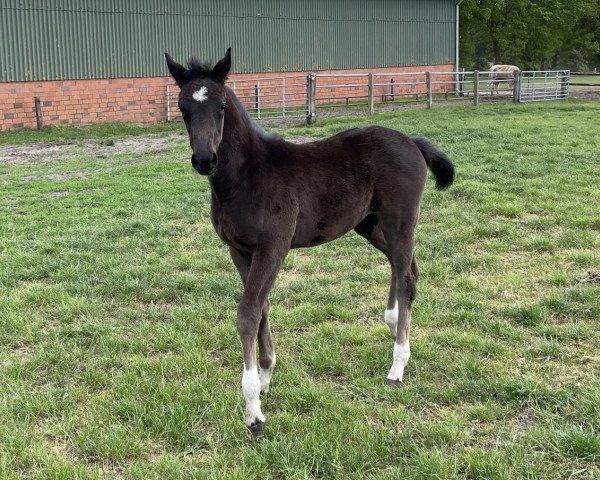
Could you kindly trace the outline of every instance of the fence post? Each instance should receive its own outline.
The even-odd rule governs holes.
[[[395,93],[394,84],[395,82],[393,78],[390,81],[390,86],[391,100],[392,102],[395,101]]]
[[[474,105],[477,106],[479,105],[479,71],[475,69],[474,74]]]
[[[521,74],[520,70],[516,70],[514,71],[513,92],[513,102],[516,103],[520,102],[521,82]]]
[[[260,94],[260,85],[258,81],[256,85],[255,83],[255,105],[257,114],[257,118],[261,119],[261,115]]]
[[[316,120],[316,76],[313,72],[307,75],[307,123],[310,124],[314,123]]]
[[[42,114],[40,97],[36,96],[34,98],[35,109],[37,128],[39,130],[41,130],[43,126],[43,121]]]
[[[368,77],[368,96],[369,114],[373,115],[374,111],[374,93],[373,74],[369,72]]]
[[[433,98],[432,86],[431,77],[431,72],[427,71],[426,74],[426,79],[427,99],[427,108],[430,109],[432,108]]]
[[[563,76],[561,80],[561,98],[567,98],[568,96],[569,85],[570,79],[570,72],[569,70],[565,70],[564,72],[563,70]]]

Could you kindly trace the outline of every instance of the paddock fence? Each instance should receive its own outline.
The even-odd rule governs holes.
[[[596,71],[592,72],[571,72],[570,91],[570,96],[577,98],[581,98],[600,99],[600,73]]]
[[[415,108],[431,108],[451,103],[480,105],[480,103],[501,101],[526,102],[564,99],[569,97],[570,71],[518,71],[501,76],[491,71],[433,72],[426,71],[418,72],[340,74],[323,74],[313,73],[306,75],[278,76],[232,81],[228,84],[253,119],[291,119],[306,118],[309,124],[314,122],[317,116],[328,116],[354,113],[359,114]],[[181,116],[177,108],[177,88],[167,85],[167,121],[181,121]]]
[[[570,75],[568,71],[522,71],[520,74],[520,87],[517,93],[519,102],[529,102],[562,99],[567,98],[569,94],[570,79]]]

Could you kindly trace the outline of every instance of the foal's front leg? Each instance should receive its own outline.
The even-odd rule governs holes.
[[[274,350],[268,319],[269,305],[268,297],[263,306],[258,334],[259,356],[259,376],[261,387],[261,392],[268,392],[271,379],[276,361],[276,356]],[[230,246],[230,255],[240,275],[242,282],[245,287],[252,262],[252,257],[250,253],[237,250]]]
[[[251,264],[245,284],[242,298],[238,306],[237,322],[236,322],[242,345],[244,361],[244,369],[242,379],[242,389],[246,404],[246,423],[253,438],[257,439],[263,437],[265,418],[260,407],[261,379],[259,375],[256,359],[256,342],[265,303],[278,271],[287,253],[287,248],[261,248],[252,254]]]

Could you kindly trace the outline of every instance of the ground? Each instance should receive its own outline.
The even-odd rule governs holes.
[[[267,422],[265,441],[253,445],[247,440],[240,387],[241,351],[235,328],[235,309],[242,283],[208,221],[208,184],[189,166],[189,148],[182,124],[152,127],[107,126],[0,134],[0,478],[261,478],[462,478],[466,479],[565,478],[591,479],[600,477],[600,336],[597,323],[600,316],[600,193],[597,182],[600,103],[571,101],[529,105],[483,105],[326,120],[310,126],[277,129],[285,137],[322,137],[350,127],[375,123],[431,138],[456,162],[456,185],[441,193],[428,181],[416,240],[421,275],[413,313],[412,354],[402,389],[386,388],[385,377],[391,363],[392,345],[383,317],[389,272],[386,260],[354,234],[320,247],[290,252],[272,294],[272,324],[278,362],[269,394],[262,399]],[[33,145],[41,135],[45,145]]]

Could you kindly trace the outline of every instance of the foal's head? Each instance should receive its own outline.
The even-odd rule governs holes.
[[[190,62],[187,68],[174,61],[169,54],[165,54],[168,67],[171,74],[181,89],[179,96],[179,108],[182,114],[189,136],[192,153],[191,162],[193,166],[200,174],[209,175],[215,170],[218,163],[217,150],[222,138],[225,109],[227,105],[227,96],[224,83],[231,67],[231,48],[229,48],[225,56],[211,69],[194,60]]]

